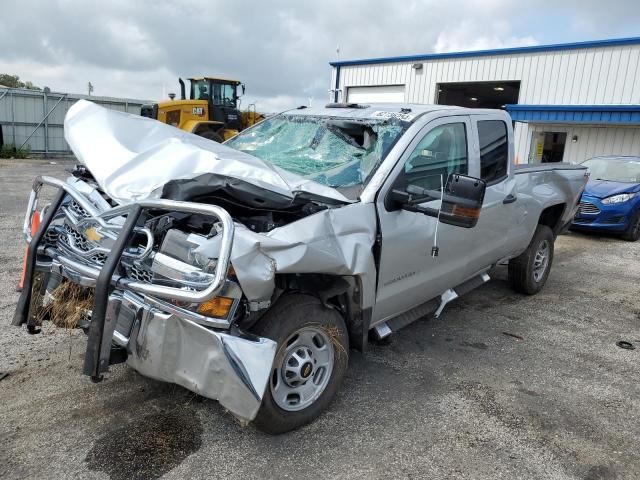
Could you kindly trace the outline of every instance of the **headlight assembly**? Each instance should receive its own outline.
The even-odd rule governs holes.
[[[602,200],[602,204],[607,205],[623,203],[635,197],[636,193],[625,193],[621,194],[615,195],[608,197]]]

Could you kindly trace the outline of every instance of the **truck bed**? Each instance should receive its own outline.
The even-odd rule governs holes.
[[[565,170],[586,170],[586,167],[579,164],[575,164],[564,162],[555,162],[553,163],[520,164],[515,165],[515,174],[533,173],[538,172],[544,171]]]

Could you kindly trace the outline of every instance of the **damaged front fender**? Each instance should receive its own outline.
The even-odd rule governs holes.
[[[314,273],[334,275],[360,276],[363,286],[362,308],[373,306],[376,280],[376,268],[372,251],[376,236],[376,214],[374,205],[357,203],[344,206],[340,208],[324,210],[264,234],[254,232],[240,224],[236,224],[231,260],[239,282],[248,300],[258,303],[269,302],[274,291],[276,274]],[[207,257],[219,251],[219,239],[213,238],[199,247],[198,251]]]

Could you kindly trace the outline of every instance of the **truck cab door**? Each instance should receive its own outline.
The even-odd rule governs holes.
[[[487,183],[483,205],[478,223],[474,229],[477,239],[475,256],[470,265],[470,275],[508,256],[512,251],[515,231],[524,218],[522,199],[518,199],[517,184],[514,172],[513,149],[513,136],[511,124],[493,113],[493,115],[471,115],[474,146],[478,153],[478,170],[471,175],[480,178]]]
[[[381,233],[380,258],[376,302],[373,313],[372,324],[378,323],[409,310],[433,298],[462,281],[475,230],[439,223],[437,219],[420,213],[390,207],[389,197],[393,188],[405,188],[409,185],[438,190],[450,173],[470,174],[470,141],[472,133],[469,116],[451,116],[433,120],[424,126],[409,145],[402,157],[381,189],[376,201]],[[431,252],[436,232],[440,251],[438,257],[432,257]],[[438,208],[439,200],[425,202],[424,206]]]

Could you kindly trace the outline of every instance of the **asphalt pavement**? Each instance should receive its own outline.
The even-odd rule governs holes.
[[[48,326],[37,336],[10,325],[18,295],[15,290],[19,278],[24,246],[20,232],[29,189],[34,175],[49,174],[64,178],[69,162],[41,160],[0,161],[0,372],[10,374],[0,381],[0,478],[204,479],[299,478],[640,479],[640,242],[630,243],[615,238],[572,234],[558,237],[553,268],[544,291],[533,298],[514,293],[507,284],[505,266],[492,271],[492,281],[449,305],[440,319],[424,318],[396,333],[389,345],[372,345],[367,353],[351,352],[349,370],[342,389],[328,411],[311,425],[291,433],[272,438],[238,422],[216,402],[201,398],[180,387],[146,379],[124,365],[113,366],[104,383],[94,384],[80,373],[86,340],[81,332],[68,332]],[[620,339],[635,343],[637,350],[624,350],[615,345]]]

